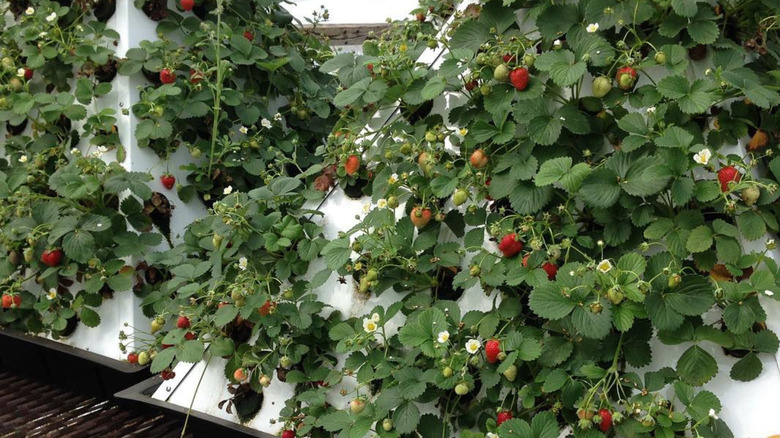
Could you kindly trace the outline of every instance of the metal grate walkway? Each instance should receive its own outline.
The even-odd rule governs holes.
[[[175,438],[180,436],[183,424],[178,418],[172,418],[163,414],[135,410],[121,407],[111,402],[81,395],[52,386],[33,381],[15,374],[0,371],[0,438],[76,438],[99,437],[103,438],[136,437]]]

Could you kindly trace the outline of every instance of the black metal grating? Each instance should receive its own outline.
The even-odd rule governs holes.
[[[103,438],[136,437],[174,438],[180,437],[183,425],[181,418],[172,418],[163,414],[125,408],[108,401],[78,394],[53,386],[33,381],[12,373],[0,372],[0,438],[78,438],[99,437]],[[188,433],[184,436],[192,438],[192,434]]]

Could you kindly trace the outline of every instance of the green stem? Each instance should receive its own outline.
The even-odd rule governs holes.
[[[213,120],[211,144],[209,157],[208,178],[212,179],[212,170],[214,162],[214,156],[218,133],[219,119],[221,107],[221,98],[223,65],[222,64],[220,51],[221,43],[221,11],[217,16],[215,54],[217,65],[217,81],[215,89],[215,95],[213,111]]]

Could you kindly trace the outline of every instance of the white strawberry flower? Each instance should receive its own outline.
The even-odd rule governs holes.
[[[223,195],[228,195],[232,193],[233,191],[233,190],[232,186],[228,186],[223,189]]]
[[[703,165],[707,165],[712,156],[712,152],[710,150],[705,148],[696,153],[693,158],[695,162]]]
[[[248,132],[248,128],[246,126],[242,126],[239,128],[239,132],[242,134],[246,135]]]
[[[774,295],[774,294],[775,293],[770,290],[765,290],[765,292],[764,292],[766,296],[770,296],[770,297]]]
[[[279,122],[281,122],[283,119],[283,117],[281,113],[277,112],[274,116],[274,121]]]
[[[608,259],[605,259],[600,262],[599,262],[597,266],[597,270],[600,272],[605,273],[609,272],[612,268],[613,267],[611,263]]]
[[[17,160],[21,163],[25,163],[28,162],[28,157],[27,155],[23,155]]]
[[[481,346],[481,342],[476,339],[470,339],[470,340],[466,342],[465,347],[467,352],[471,354],[476,354],[479,350]]]
[[[80,150],[77,148],[72,148],[70,151],[71,154],[75,156],[79,156],[80,154]]]
[[[270,120],[263,118],[261,121],[261,126],[268,129],[272,127],[272,123]]]
[[[388,183],[392,184],[398,181],[398,174],[394,173],[388,178]]]
[[[50,300],[55,300],[57,297],[57,292],[56,288],[50,288],[49,292],[47,294],[47,298]]]
[[[368,318],[364,318],[363,321],[363,327],[365,332],[370,333],[376,331],[378,327],[377,322],[373,321],[373,320]]]
[[[562,47],[562,43],[560,39],[556,39],[553,43],[553,47],[557,49]]]
[[[378,324],[381,320],[381,318],[379,314],[377,313],[373,313],[371,317],[371,320]]]
[[[650,106],[652,107],[648,107],[646,111],[647,111],[647,114],[654,115],[656,111],[656,107],[654,106]]]
[[[447,331],[443,331],[438,333],[438,337],[437,338],[438,342],[443,344],[447,342],[449,342],[448,341],[450,337],[450,333]]]
[[[380,208],[387,208],[387,200],[383,199],[379,199],[377,202],[377,206]]]
[[[586,28],[587,32],[590,33],[595,33],[599,28],[599,24],[597,23],[590,23]]]
[[[716,420],[718,419],[718,417],[715,410],[711,408],[708,413],[709,417],[710,417]]]
[[[490,432],[488,434],[487,432],[486,438],[499,438],[499,436],[497,434]]]
[[[35,9],[33,7],[29,7],[25,10],[25,14],[29,16],[34,14],[35,13]]]
[[[243,271],[245,271],[246,270],[248,265],[248,261],[246,257],[241,257],[239,260],[238,267]]]
[[[51,14],[46,17],[46,21],[48,22],[52,22],[57,19],[57,15],[56,12],[52,12]]]
[[[19,78],[20,76],[20,78],[25,76],[25,72],[26,72],[24,68],[19,68],[18,70],[17,68],[17,73],[16,73]]]

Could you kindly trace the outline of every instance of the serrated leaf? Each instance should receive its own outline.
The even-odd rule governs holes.
[[[712,379],[717,372],[718,368],[716,360],[706,351],[697,345],[692,345],[679,359],[676,366],[677,372],[683,382],[696,386],[700,386]]]
[[[534,288],[530,295],[529,306],[534,313],[541,317],[552,320],[556,320],[561,319],[568,315],[577,305],[561,293],[561,287],[552,282],[544,283]]]
[[[707,225],[702,225],[690,231],[691,232],[686,243],[686,247],[690,253],[699,253],[705,251],[711,247],[713,243],[713,235],[711,230]]]

